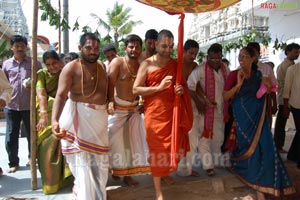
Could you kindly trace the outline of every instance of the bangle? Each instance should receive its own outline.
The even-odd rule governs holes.
[[[40,111],[40,116],[43,117],[47,117],[48,115],[47,111]]]
[[[44,111],[40,111],[41,114],[46,113],[48,112],[46,111],[42,110]]]

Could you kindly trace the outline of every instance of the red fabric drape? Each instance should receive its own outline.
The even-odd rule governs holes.
[[[175,99],[173,117],[172,135],[171,144],[171,160],[170,164],[172,169],[173,167],[174,171],[176,171],[178,163],[180,159],[180,157],[185,155],[185,149],[181,147],[180,142],[180,135],[179,126],[181,113],[182,109],[180,109],[181,107],[181,97],[180,95],[176,95]],[[180,15],[180,21],[178,29],[178,43],[177,54],[178,62],[176,80],[176,85],[180,85],[182,80],[182,76],[183,56],[183,47],[184,25],[184,18],[185,16],[182,12]]]

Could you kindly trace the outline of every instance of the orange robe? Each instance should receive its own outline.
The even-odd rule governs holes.
[[[150,153],[150,164],[152,176],[160,177],[168,175],[176,169],[170,167],[171,145],[171,137],[173,118],[173,113],[175,98],[174,88],[176,76],[177,61],[171,59],[168,64],[153,72],[147,75],[145,86],[155,86],[159,85],[163,78],[168,75],[173,76],[172,81],[172,85],[161,91],[145,96],[144,106],[145,110],[145,126],[147,134],[147,141]],[[184,83],[182,83],[184,89],[184,93],[181,97],[181,110],[179,133],[177,144],[180,144],[180,154],[183,155],[189,150],[189,145],[188,132],[192,126],[193,119],[191,101],[186,83],[183,77]]]

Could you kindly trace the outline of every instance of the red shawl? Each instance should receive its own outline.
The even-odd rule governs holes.
[[[213,69],[209,66],[208,62],[206,62],[205,67],[205,93],[207,97],[210,101],[214,101],[215,99],[215,84],[214,69]],[[206,109],[204,116],[204,129],[201,137],[212,139],[213,137],[214,114],[215,108],[214,106],[213,106],[208,106]],[[224,86],[225,84],[226,79],[227,75],[227,72],[225,67],[221,62],[221,66],[220,68],[223,76],[224,82]]]

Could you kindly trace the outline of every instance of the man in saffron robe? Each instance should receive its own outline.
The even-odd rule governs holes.
[[[173,118],[173,108],[176,95],[180,95],[181,101],[180,111],[182,112],[179,130],[182,131],[178,134],[181,146],[180,153],[184,153],[189,150],[188,131],[184,132],[181,130],[188,130],[191,128],[193,119],[192,112],[191,101],[188,93],[188,89],[184,78],[182,78],[182,85],[175,85],[175,81],[177,69],[177,62],[170,57],[173,50],[174,42],[173,34],[167,30],[162,30],[158,35],[158,39],[155,44],[157,53],[143,62],[138,71],[137,77],[133,86],[133,94],[144,95],[145,121],[145,126],[147,134],[147,141],[150,153],[150,165],[153,178],[156,195],[156,200],[163,200],[163,195],[161,189],[161,177],[168,176],[170,172],[173,172],[177,170],[170,166],[171,148],[171,137]]]

